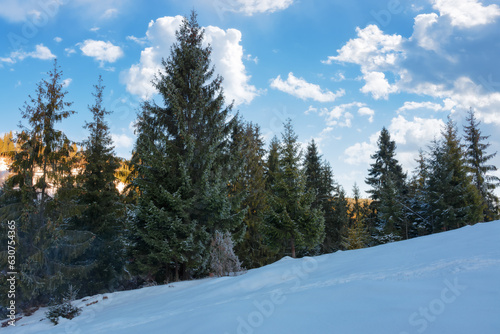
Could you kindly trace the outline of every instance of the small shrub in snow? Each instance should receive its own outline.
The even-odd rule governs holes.
[[[71,303],[76,297],[78,290],[75,290],[70,284],[68,291],[65,295],[61,304],[54,305],[49,307],[49,309],[46,313],[47,318],[56,325],[57,325],[59,321],[59,317],[67,318],[68,319],[72,319],[80,314],[82,309],[74,306]]]
[[[211,243],[210,256],[210,267],[215,276],[228,276],[232,272],[234,273],[242,270],[240,261],[239,260],[233,249],[233,243],[229,232],[221,233],[220,231],[216,231]]]

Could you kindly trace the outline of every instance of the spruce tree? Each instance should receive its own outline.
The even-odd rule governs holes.
[[[296,257],[297,250],[310,250],[320,245],[324,238],[324,219],[320,210],[312,208],[312,204],[315,198],[314,194],[306,189],[306,178],[303,171],[300,167],[301,152],[290,119],[286,124],[282,137],[282,142],[279,152],[279,168],[273,177],[275,178],[270,190],[270,207],[266,219],[268,227],[268,233],[275,247],[288,250],[292,257]]]
[[[405,236],[404,229],[406,222],[406,213],[404,209],[407,191],[406,186],[406,177],[401,166],[395,156],[396,144],[390,137],[389,131],[384,127],[381,132],[377,143],[378,149],[376,153],[370,157],[375,160],[370,166],[369,175],[365,182],[372,187],[369,191],[372,201],[371,206],[373,211],[376,215],[376,220],[373,224],[379,234],[377,238],[380,243],[397,240]]]
[[[135,216],[134,228],[133,252],[137,269],[144,274],[148,274],[159,280],[205,274],[208,269],[209,248],[210,241],[216,230],[221,232],[242,233],[242,222],[245,212],[240,209],[242,197],[233,193],[232,188],[242,167],[239,161],[231,157],[237,152],[230,152],[231,134],[238,118],[229,118],[232,105],[225,106],[220,76],[214,76],[214,69],[210,64],[211,47],[202,47],[204,33],[197,21],[194,11],[189,18],[185,18],[176,35],[177,42],[171,48],[170,57],[162,62],[163,68],[154,81],[154,85],[164,105],[151,101],[144,102],[137,124],[138,137],[133,158],[134,169],[137,174],[134,184],[140,196]]]
[[[322,202],[326,200],[330,197],[329,194],[321,193],[322,188],[324,188],[322,182],[325,181],[322,176],[323,167],[322,164],[321,157],[319,154],[314,138],[308,145],[306,149],[306,153],[304,157],[304,170],[306,178],[306,188],[313,192],[315,196],[315,199],[312,204],[313,208],[322,208]],[[328,186],[333,186],[332,183],[333,180],[329,180],[330,185]],[[330,189],[326,190],[327,193]]]
[[[341,229],[348,219],[347,212],[347,202],[344,195],[340,192],[338,187],[335,183],[331,166],[328,162],[324,161],[319,154],[314,138],[307,147],[304,159],[304,171],[306,178],[306,188],[315,194],[315,199],[312,204],[312,208],[319,209],[322,213],[324,218],[325,232],[325,237],[320,250],[323,253],[329,253],[341,248]]]
[[[350,211],[350,223],[346,225],[343,231],[342,243],[341,244],[344,249],[348,250],[364,248],[370,244],[370,234],[365,224],[365,220],[367,213],[367,208],[361,201],[359,188],[355,182],[353,189],[353,199]]]
[[[44,79],[37,85],[36,94],[21,110],[22,117],[27,121],[27,126],[22,126],[16,137],[17,150],[10,152],[9,156],[12,162],[10,176],[7,181],[1,200],[1,212],[2,224],[7,220],[15,220],[17,225],[17,249],[16,268],[19,273],[16,298],[21,308],[48,302],[50,298],[60,295],[73,278],[88,271],[88,267],[84,265],[73,266],[71,262],[85,251],[92,242],[92,233],[66,230],[67,214],[71,209],[62,198],[60,192],[72,183],[72,153],[74,147],[63,132],[55,126],[75,112],[70,109],[71,103],[64,101],[67,92],[63,90],[62,74],[55,60],[53,70],[48,73],[48,79]]]
[[[443,139],[440,141],[435,141],[431,149],[431,155],[429,161],[429,177],[427,190],[428,214],[426,214],[430,217],[433,233],[445,230],[453,229],[478,222],[483,211],[483,207],[479,192],[472,183],[472,178],[467,174],[467,170],[465,162],[465,153],[457,133],[458,131],[455,124],[449,116],[445,129],[442,131]]]
[[[494,191],[500,182],[499,178],[489,173],[497,171],[496,165],[489,165],[488,161],[495,157],[497,152],[488,155],[486,151],[491,144],[483,142],[490,137],[481,134],[480,126],[480,122],[476,120],[472,107],[467,114],[467,123],[464,127],[466,147],[465,148],[466,162],[469,173],[472,177],[472,181],[481,196],[484,208],[482,220],[489,221],[494,220],[499,218],[499,200]]]
[[[245,161],[244,172],[240,175],[236,183],[237,191],[246,192],[247,196],[242,203],[242,207],[246,212],[244,219],[246,230],[243,240],[236,246],[236,252],[244,267],[248,269],[262,266],[268,264],[274,260],[274,254],[265,242],[264,216],[263,214],[268,208],[267,198],[264,157],[266,153],[261,135],[259,126],[248,122],[243,128],[241,135],[241,139],[243,143],[243,148],[241,152],[241,159]]]
[[[93,94],[96,103],[88,108],[93,116],[93,121],[86,123],[84,127],[89,131],[89,136],[84,142],[83,156],[85,163],[79,180],[80,190],[76,200],[82,211],[70,220],[70,228],[77,230],[91,232],[94,236],[94,240],[90,248],[75,261],[92,264],[92,270],[82,282],[80,290],[83,294],[93,294],[108,290],[113,291],[116,287],[121,274],[124,263],[123,243],[121,236],[124,227],[121,223],[123,207],[116,185],[115,172],[119,166],[119,161],[114,155],[110,131],[105,117],[111,113],[103,107],[103,91],[102,78],[99,77],[98,84],[94,86],[95,90]]]

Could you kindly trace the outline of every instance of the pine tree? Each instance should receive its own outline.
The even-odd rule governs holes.
[[[404,226],[406,223],[406,213],[404,209],[407,191],[406,186],[406,177],[401,166],[395,157],[396,144],[391,139],[388,130],[384,127],[382,130],[377,143],[378,147],[378,151],[370,157],[376,161],[370,165],[369,176],[365,182],[373,188],[368,191],[371,195],[372,203],[372,209],[376,214],[376,221],[374,225],[379,233],[378,242],[385,242],[398,240],[404,236]]]
[[[473,224],[479,221],[483,209],[479,193],[472,183],[472,179],[468,176],[465,161],[463,147],[458,136],[456,126],[452,119],[448,117],[448,121],[442,134],[443,138],[440,142],[436,141],[431,149],[431,156],[429,160],[429,177],[427,191],[427,202],[429,203],[428,214],[432,223],[433,232],[438,232],[461,227],[469,224]]]
[[[282,135],[282,143],[279,153],[279,168],[274,177],[274,182],[271,186],[270,203],[270,208],[266,218],[270,236],[275,247],[289,249],[292,257],[296,256],[297,249],[302,250],[310,250],[320,245],[324,238],[324,219],[320,210],[311,208],[315,195],[306,189],[306,178],[300,166],[301,154],[297,140],[297,136],[294,131],[290,119],[285,125],[284,133]]]
[[[230,151],[231,134],[237,122],[237,117],[230,119],[229,114],[233,105],[224,107],[224,98],[221,86],[222,78],[217,75],[213,80],[214,68],[210,66],[211,47],[202,47],[204,33],[197,21],[196,13],[192,12],[190,19],[185,18],[180,28],[176,33],[177,42],[172,46],[170,57],[162,62],[163,69],[156,78],[154,85],[163,101],[163,107],[151,101],[144,102],[137,124],[138,137],[133,162],[137,176],[134,182],[140,196],[135,216],[134,231],[134,257],[140,271],[160,279],[187,277],[191,274],[202,275],[208,271],[209,245],[215,231],[243,233],[242,222],[245,212],[240,210],[242,197],[231,191],[242,168],[242,164],[233,157],[238,153]]]
[[[482,215],[482,219],[489,221],[494,220],[499,218],[499,200],[494,191],[500,182],[499,178],[488,173],[497,171],[496,166],[487,164],[487,162],[496,156],[496,152],[488,155],[486,151],[491,144],[483,142],[490,137],[482,135],[479,128],[480,122],[476,120],[473,109],[471,108],[466,119],[467,123],[464,127],[466,144],[465,151],[467,168],[469,173],[472,177],[472,181],[481,196],[484,208]]]
[[[84,294],[94,294],[103,291],[116,289],[124,263],[123,244],[121,236],[123,227],[120,222],[123,217],[121,200],[116,187],[115,172],[119,166],[119,161],[114,155],[110,131],[105,117],[111,113],[103,107],[103,90],[102,80],[100,76],[93,95],[96,103],[88,108],[93,114],[93,121],[85,124],[85,128],[89,130],[89,137],[84,142],[84,149],[83,156],[85,163],[79,181],[81,190],[76,199],[78,205],[82,208],[80,214],[72,218],[69,225],[71,229],[91,232],[95,236],[91,247],[74,262],[91,263],[93,268],[83,281],[80,290]]]
[[[72,278],[85,272],[88,268],[84,266],[72,266],[71,261],[83,253],[92,242],[92,234],[68,231],[64,229],[68,217],[64,215],[70,208],[65,208],[58,193],[61,188],[67,187],[71,183],[72,151],[74,147],[62,131],[55,128],[58,123],[72,115],[74,111],[69,109],[71,103],[65,101],[66,93],[63,89],[61,72],[55,60],[53,69],[49,74],[48,80],[42,80],[37,86],[35,98],[30,97],[30,103],[26,103],[21,113],[29,125],[16,135],[17,150],[10,152],[11,166],[11,175],[7,181],[1,200],[1,213],[2,223],[6,220],[15,220],[17,224],[17,268],[19,275],[16,298],[19,306],[24,307],[48,302],[49,298],[60,295]]]

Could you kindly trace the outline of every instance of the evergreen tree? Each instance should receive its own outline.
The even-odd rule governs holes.
[[[484,208],[481,220],[491,221],[499,218],[499,200],[494,191],[500,182],[498,177],[487,173],[498,171],[495,165],[487,165],[487,162],[496,156],[496,152],[488,155],[486,151],[491,144],[483,142],[490,137],[482,135],[479,128],[480,122],[476,120],[473,109],[471,107],[466,120],[468,124],[464,126],[466,146],[465,148],[466,162],[469,173],[472,177],[472,181],[481,196]]]
[[[138,137],[133,162],[137,176],[134,182],[140,196],[135,216],[133,247],[133,253],[138,271],[154,276],[157,280],[205,274],[208,269],[209,243],[216,230],[242,234],[242,222],[245,212],[240,210],[242,197],[231,191],[242,168],[241,162],[233,158],[238,153],[230,151],[231,143],[230,137],[238,119],[229,117],[232,105],[224,107],[224,99],[221,86],[222,78],[217,75],[213,80],[214,68],[210,66],[211,47],[202,47],[204,33],[197,21],[194,11],[189,19],[185,18],[180,28],[176,33],[177,42],[172,46],[170,57],[162,62],[163,70],[155,80],[154,85],[163,100],[163,107],[150,100],[144,103],[137,124]]]
[[[276,176],[278,173],[280,168],[279,163],[280,142],[275,135],[271,140],[269,147],[267,160],[266,163],[266,169],[265,173],[266,181],[266,189],[270,189],[274,185],[276,180]]]
[[[298,142],[290,120],[285,125],[285,129],[282,135],[282,143],[279,153],[279,168],[274,177],[274,182],[271,186],[270,203],[270,209],[267,215],[267,223],[270,236],[275,247],[283,249],[289,249],[292,257],[296,256],[297,249],[302,250],[310,250],[320,245],[324,238],[324,219],[320,210],[311,207],[315,197],[313,193],[306,189],[306,179],[303,171],[300,167],[301,154]]]
[[[74,262],[92,264],[93,268],[88,276],[84,278],[80,291],[84,294],[94,294],[103,291],[116,289],[124,263],[123,245],[121,235],[123,228],[121,223],[122,209],[120,197],[116,188],[115,172],[119,165],[119,161],[114,155],[111,136],[105,117],[110,114],[103,106],[103,90],[102,79],[100,76],[98,82],[95,86],[95,104],[89,107],[93,117],[93,121],[85,124],[85,128],[89,130],[89,137],[84,143],[83,157],[85,162],[80,178],[81,190],[77,197],[77,203],[82,209],[81,213],[71,220],[70,228],[93,233],[94,241],[87,251]]]
[[[319,154],[314,138],[307,147],[304,159],[304,171],[306,178],[306,188],[316,196],[311,207],[315,209],[319,209],[322,213],[324,218],[325,232],[325,238],[321,246],[321,253],[329,253],[341,248],[341,230],[348,220],[347,209],[347,202],[343,193],[335,183],[331,166],[328,162],[324,161]]]
[[[382,130],[377,143],[378,151],[370,157],[375,160],[370,166],[369,175],[365,182],[372,187],[369,192],[373,201],[371,205],[376,215],[376,221],[374,226],[378,231],[378,241],[382,243],[397,240],[405,236],[404,229],[406,222],[406,213],[404,209],[407,191],[406,186],[406,175],[404,174],[401,166],[395,157],[396,144],[391,139],[388,130],[384,127]]]
[[[483,208],[479,193],[472,183],[472,179],[468,176],[465,161],[463,147],[457,134],[457,130],[454,122],[448,117],[448,121],[442,134],[444,138],[439,142],[434,142],[429,163],[429,177],[427,191],[427,201],[429,204],[429,211],[427,214],[430,218],[433,232],[438,232],[461,227],[469,224],[473,224],[479,221]]]
[[[427,193],[429,174],[429,168],[427,160],[423,151],[420,149],[418,160],[416,158],[417,166],[409,183],[408,190],[409,221],[414,222],[410,225],[409,238],[425,235],[432,233],[432,226],[430,218],[427,214],[429,211],[429,206]]]
[[[334,195],[328,202],[324,212],[325,212],[325,238],[322,245],[322,253],[328,253],[342,249],[342,237],[345,229],[349,223],[349,206],[344,189],[340,186],[336,186]]]
[[[315,199],[312,204],[312,208],[318,208],[322,209],[322,202],[329,199],[332,193],[328,194],[326,192],[331,191],[331,189],[325,190],[325,194],[320,192],[324,186],[322,183],[324,179],[322,162],[314,139],[307,145],[306,153],[304,159],[304,170],[306,178],[306,188],[315,194]],[[332,181],[334,180],[328,180],[330,184],[329,185],[330,189],[333,186]]]
[[[368,246],[370,242],[370,234],[364,222],[367,214],[367,208],[361,201],[359,188],[355,182],[353,189],[353,202],[350,211],[350,224],[347,224],[343,230],[342,247],[347,250],[358,249],[363,248]]]
[[[49,74],[48,80],[43,80],[37,85],[36,97],[30,97],[30,103],[26,103],[21,112],[28,124],[16,137],[17,151],[10,151],[11,167],[11,175],[7,181],[1,200],[1,213],[2,223],[8,220],[16,220],[17,230],[16,268],[19,273],[16,297],[20,308],[48,302],[50,298],[60,295],[72,278],[88,270],[87,266],[72,266],[71,261],[83,253],[92,242],[92,234],[65,230],[68,209],[63,205],[57,192],[71,183],[71,152],[74,148],[63,132],[56,129],[56,124],[72,115],[74,111],[69,109],[71,103],[65,101],[66,93],[63,89],[61,72],[55,60],[53,69]]]
[[[242,242],[237,245],[236,252],[243,265],[248,269],[262,266],[268,264],[274,260],[274,254],[265,242],[264,218],[263,214],[267,209],[267,198],[264,157],[266,153],[263,140],[262,140],[259,127],[251,123],[247,123],[244,127],[241,136],[243,146],[241,159],[245,159],[245,167],[236,184],[238,191],[246,191],[247,195],[241,206],[246,210],[244,221],[246,227],[246,231]]]

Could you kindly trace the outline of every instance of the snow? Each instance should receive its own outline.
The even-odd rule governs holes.
[[[410,334],[415,333],[500,333],[500,221],[469,226],[456,230],[360,250],[338,252],[312,258],[294,259],[287,257],[273,264],[234,277],[208,278],[109,294],[89,297],[73,302],[83,309],[82,314],[73,320],[62,319],[56,327],[43,317],[46,309],[40,309],[34,315],[20,319],[14,327],[2,328],[2,333],[193,333],[382,333]]]

